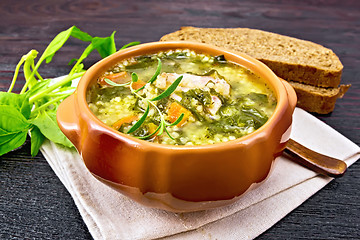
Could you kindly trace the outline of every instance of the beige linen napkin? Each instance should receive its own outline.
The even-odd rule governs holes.
[[[198,212],[177,214],[155,209],[144,207],[99,182],[88,172],[77,152],[57,145],[48,141],[43,144],[41,150],[51,167],[65,186],[73,198],[90,232],[95,239],[153,239],[157,238],[174,239],[252,239],[268,229],[278,221],[331,181],[331,178],[320,176],[309,170],[289,160],[282,156],[277,158],[271,175],[261,186],[249,192],[234,204],[216,209]],[[295,109],[292,138],[313,150],[347,161],[348,166],[355,162],[360,156],[360,148],[335,130],[301,109]]]

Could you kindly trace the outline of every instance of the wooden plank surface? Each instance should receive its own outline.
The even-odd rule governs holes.
[[[62,30],[75,25],[95,36],[109,36],[115,29],[117,46],[133,41],[149,42],[158,40],[162,35],[177,30],[182,26],[215,27],[247,27],[265,30],[312,41],[330,48],[339,56],[344,66],[342,82],[352,86],[344,98],[338,101],[334,113],[318,117],[357,144],[360,145],[360,1],[341,0],[317,1],[283,1],[279,0],[239,1],[212,0],[208,1],[133,1],[67,0],[47,1],[1,0],[0,5],[0,90],[6,90],[10,83],[14,69],[21,56],[33,48],[42,52],[53,37]],[[30,145],[28,141],[23,147],[0,158],[0,239],[92,239],[69,194],[53,172],[41,154],[33,158],[29,155]],[[261,235],[258,239],[360,239],[360,183],[360,162],[349,168],[345,176],[333,181],[270,229]],[[69,60],[78,56],[85,46],[80,41],[72,40],[54,57],[53,63],[41,70],[42,74],[47,77],[61,76],[69,71],[67,64]],[[85,62],[88,67],[98,60],[99,56],[94,54]],[[14,90],[19,92],[21,85],[17,84]]]

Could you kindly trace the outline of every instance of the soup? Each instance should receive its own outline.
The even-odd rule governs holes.
[[[90,88],[87,95],[87,100],[91,111],[105,124],[119,131],[144,140],[162,144],[183,145],[198,145],[211,144],[233,140],[251,133],[262,126],[272,114],[276,106],[276,99],[274,93],[261,78],[242,66],[228,61],[222,56],[212,56],[196,53],[190,50],[172,50],[124,60],[114,66],[101,76],[95,85]]]

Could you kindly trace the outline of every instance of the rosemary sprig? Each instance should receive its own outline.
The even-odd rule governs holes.
[[[128,134],[133,132],[140,127],[147,117],[149,112],[150,106],[149,104],[148,104],[146,109],[144,113],[140,119],[129,129],[127,133],[128,133]]]
[[[145,86],[153,83],[157,78],[161,71],[162,64],[160,59],[157,57],[158,63],[157,68],[154,74],[146,84],[140,88],[136,90],[132,88],[132,83],[138,82],[138,75],[134,71],[131,75],[131,80],[127,83],[122,84],[118,84],[114,82],[107,78],[104,79],[107,84],[114,86],[125,86],[129,85],[132,94],[133,94],[147,103],[147,107],[141,118],[128,130],[128,134],[132,133],[138,129],[145,121],[148,116],[150,109],[150,105],[154,107],[158,113],[160,117],[160,123],[157,128],[154,132],[142,137],[137,137],[140,139],[148,139],[155,135],[160,136],[165,131],[170,138],[174,140],[174,139],[170,134],[167,129],[167,127],[176,125],[185,117],[183,112],[173,123],[169,123],[166,121],[164,116],[160,110],[154,102],[165,98],[171,95],[175,90],[182,80],[183,76],[178,77],[167,89],[157,96],[153,98],[149,99],[142,96],[138,94],[139,91],[145,88]]]
[[[183,77],[184,76],[181,76],[177,78],[166,90],[159,95],[151,99],[151,101],[157,101],[167,97],[171,95],[172,91],[173,93],[181,81]]]

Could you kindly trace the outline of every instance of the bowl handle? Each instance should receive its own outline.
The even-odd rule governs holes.
[[[296,106],[297,102],[297,96],[295,91],[291,85],[285,80],[280,78],[280,79],[285,87],[288,95],[289,101],[290,106],[292,110],[294,110]]]
[[[65,135],[74,145],[77,149],[79,147],[80,131],[79,118],[76,113],[75,104],[75,98],[76,92],[65,99],[59,106],[57,112],[57,121],[59,126],[61,130]]]

